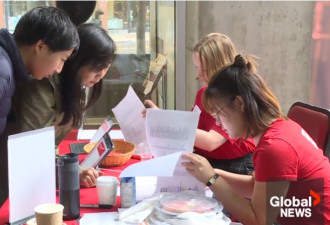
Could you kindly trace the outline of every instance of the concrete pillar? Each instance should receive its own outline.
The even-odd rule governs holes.
[[[218,32],[226,34],[232,39],[236,46],[243,53],[253,54],[259,57],[259,74],[263,76],[266,81],[279,100],[285,114],[294,101],[299,101],[308,102],[309,98],[309,89],[311,65],[311,51],[314,2],[308,1],[304,2],[268,1],[243,1],[200,1],[198,2],[187,2],[187,9],[189,9],[187,16],[187,27],[192,28],[187,30],[187,49],[191,48],[196,41],[208,33],[213,32]],[[187,81],[190,85],[186,86],[192,90],[187,90],[188,93],[195,93],[197,89],[193,74],[187,74]],[[188,95],[186,107],[188,110],[193,103],[194,95]],[[187,61],[187,71],[195,72],[191,59]],[[191,57],[191,53],[187,52],[187,58]]]

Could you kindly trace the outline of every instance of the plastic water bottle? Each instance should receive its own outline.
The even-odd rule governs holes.
[[[128,208],[136,204],[136,184],[135,177],[125,177],[120,179],[120,195],[121,207],[124,208]]]
[[[60,204],[64,205],[63,216],[63,220],[71,220],[79,218],[80,214],[80,196],[79,173],[79,167],[78,154],[74,153],[70,153],[65,155],[60,156],[57,163],[58,168],[59,182],[59,198]]]

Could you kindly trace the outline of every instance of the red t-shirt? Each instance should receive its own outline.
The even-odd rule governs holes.
[[[312,202],[316,199],[311,195],[310,190],[314,191],[321,196],[321,202],[315,206],[301,207],[307,214],[296,214],[297,207],[284,207],[283,212],[281,211],[278,217],[278,221],[283,225],[287,224],[312,225],[330,224],[330,166],[329,159],[323,155],[323,151],[317,147],[315,143],[302,127],[292,120],[277,119],[261,137],[253,155],[253,162],[255,169],[255,179],[260,182],[273,181],[291,181],[289,189],[286,198],[293,200],[294,198],[307,199],[310,197]],[[308,213],[311,209],[311,214],[309,218]],[[284,214],[291,212],[291,214]]]
[[[210,152],[199,148],[195,147],[195,151],[199,154],[207,158],[223,160],[239,158],[244,156],[251,152],[255,150],[254,140],[250,138],[246,142],[238,139],[230,139],[227,133],[223,130],[221,125],[217,125],[215,119],[207,112],[205,110],[203,106],[202,101],[203,94],[207,87],[205,86],[198,90],[196,96],[194,106],[196,105],[200,108],[201,112],[198,124],[198,128],[205,131],[209,131],[212,129],[219,133],[227,139],[227,141],[216,149]]]

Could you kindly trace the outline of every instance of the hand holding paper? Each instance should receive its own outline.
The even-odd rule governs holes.
[[[181,166],[181,157],[182,152],[192,152],[193,148],[200,111],[197,109],[192,112],[168,110],[150,109],[146,109],[146,118],[142,117],[141,112],[145,107],[130,86],[128,92],[125,97],[113,110],[121,128],[125,139],[132,142],[136,145],[148,142],[148,146],[155,158],[132,165],[125,169],[119,177],[144,176],[158,176],[158,181],[157,190],[168,191],[176,191],[191,190],[204,191],[203,186]]]

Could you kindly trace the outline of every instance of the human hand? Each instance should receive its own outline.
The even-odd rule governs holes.
[[[100,171],[98,171],[93,168],[88,168],[90,169],[85,169],[80,171],[79,176],[80,180],[80,184],[86,187],[91,187],[95,186],[96,180],[99,176],[103,175],[104,174]]]
[[[155,105],[152,101],[147,99],[147,100],[144,101],[144,105],[148,106],[150,108],[155,109],[159,109],[157,105]],[[146,115],[146,109],[143,109],[142,112],[142,117],[145,117]]]
[[[206,184],[211,177],[215,174],[215,171],[210,164],[206,158],[197,154],[191,153],[187,154],[183,154],[181,159],[185,160],[181,163],[182,166],[186,168],[187,172],[188,172],[195,177],[201,182],[205,184]]]

